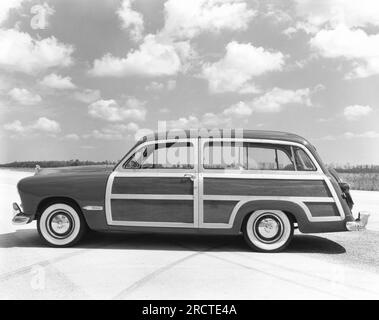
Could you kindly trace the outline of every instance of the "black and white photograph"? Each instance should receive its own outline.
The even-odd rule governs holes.
[[[379,300],[379,2],[374,0],[0,0],[0,300],[116,300],[139,301],[138,314],[142,316],[173,318],[183,316],[237,316],[241,314],[237,301],[278,300]]]

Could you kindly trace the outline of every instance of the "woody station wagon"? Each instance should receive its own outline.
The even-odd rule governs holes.
[[[269,252],[280,251],[288,245],[296,228],[303,233],[354,231],[365,229],[369,215],[362,214],[355,221],[351,211],[353,205],[348,186],[340,180],[335,172],[326,168],[317,153],[315,147],[302,137],[294,134],[271,131],[231,130],[226,135],[225,130],[218,135],[212,135],[212,131],[184,131],[179,135],[157,133],[140,140],[114,168],[85,167],[38,170],[34,176],[22,179],[17,185],[22,204],[13,203],[15,224],[24,224],[36,220],[39,234],[49,245],[61,247],[72,245],[81,239],[86,230],[109,231],[129,231],[243,234],[248,244],[255,250]]]

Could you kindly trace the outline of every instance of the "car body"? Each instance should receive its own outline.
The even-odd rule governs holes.
[[[335,232],[364,229],[369,216],[363,215],[355,221],[351,212],[352,204],[348,186],[340,181],[336,173],[329,171],[320,158],[314,146],[305,139],[295,134],[273,131],[245,130],[221,130],[215,135],[212,130],[199,131],[187,130],[180,133],[156,133],[140,139],[115,167],[83,167],[39,170],[34,176],[22,179],[17,185],[23,208],[14,203],[15,216],[14,223],[28,223],[36,219],[40,233],[49,244],[60,246],[73,245],[81,235],[81,229],[67,241],[68,226],[78,224],[83,228],[101,231],[134,231],[236,234],[243,233],[248,243],[255,249],[262,251],[280,251],[291,241],[294,227],[303,233]]]

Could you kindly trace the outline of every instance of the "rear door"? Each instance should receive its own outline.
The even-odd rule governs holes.
[[[132,152],[130,157],[120,164],[110,176],[107,186],[106,195],[106,216],[108,225],[127,226],[198,228],[198,139],[176,139],[172,140],[147,142],[139,146]]]

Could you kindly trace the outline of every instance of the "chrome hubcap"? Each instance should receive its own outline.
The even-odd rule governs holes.
[[[270,239],[274,238],[278,233],[280,228],[279,223],[275,220],[271,218],[265,218],[261,220],[258,225],[258,231],[262,237],[263,236],[265,238]]]
[[[71,226],[71,223],[67,216],[63,214],[56,214],[52,219],[51,223],[51,227],[54,232],[58,234],[62,234],[67,233]]]

